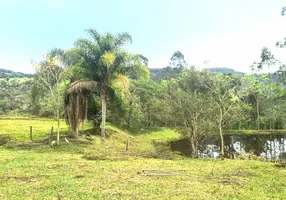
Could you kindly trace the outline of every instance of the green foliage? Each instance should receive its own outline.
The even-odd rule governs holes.
[[[130,108],[129,113],[127,120],[127,124],[132,127],[141,126],[141,127],[146,125],[148,126],[159,125],[163,124],[162,118],[162,113],[165,108],[166,112],[166,109],[163,98],[161,98],[163,94],[162,88],[153,82],[149,80],[132,80],[130,90],[129,104]]]
[[[6,79],[0,79],[0,89],[1,87],[0,94],[0,115],[15,114],[19,113],[23,114],[31,112],[31,100],[29,96],[29,91],[32,83],[32,79],[28,78],[12,78],[7,81]]]

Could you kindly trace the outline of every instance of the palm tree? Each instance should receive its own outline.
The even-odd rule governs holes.
[[[128,79],[127,76],[130,75],[133,77],[144,76],[149,76],[149,69],[142,64],[141,56],[129,54],[124,48],[125,45],[132,42],[131,36],[127,33],[122,33],[115,35],[108,33],[101,35],[94,29],[90,29],[86,31],[89,33],[90,39],[80,39],[75,42],[75,48],[73,52],[77,52],[76,60],[72,63],[82,68],[81,73],[84,74],[85,79],[74,82],[70,85],[67,94],[83,94],[82,91],[88,91],[92,93],[96,89],[100,96],[102,114],[101,133],[101,137],[102,143],[105,139],[105,126],[106,120],[107,96],[111,93],[116,94],[116,90],[112,87],[114,82],[120,82],[123,87],[126,85]]]

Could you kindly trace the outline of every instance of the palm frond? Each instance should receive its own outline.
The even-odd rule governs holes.
[[[143,64],[140,55],[124,55],[126,54],[125,52],[122,56],[120,55],[118,56],[117,65],[117,70],[116,68],[117,73],[120,73],[128,76],[133,79],[141,79],[139,78],[149,79],[150,77],[150,72],[148,68],[144,65]]]
[[[79,80],[72,82],[69,86],[66,93],[69,94],[76,94],[74,93],[80,94],[91,93],[95,91],[96,91],[97,87],[98,87],[98,83],[96,81],[84,80]]]
[[[78,129],[80,122],[84,122],[85,121],[87,117],[88,97],[96,91],[98,85],[96,81],[84,80],[78,80],[71,83],[70,84],[66,91],[65,98],[65,115],[66,123],[71,127],[75,137],[76,136],[78,135]]]
[[[132,43],[132,37],[129,33],[125,32],[121,33],[116,36],[116,44],[120,46],[122,46],[128,43]]]
[[[81,38],[82,39],[78,39],[75,43],[75,45],[77,49],[77,54],[81,55],[82,56],[86,55],[94,60],[99,59],[101,53],[99,48],[98,45],[96,45],[91,41],[87,39]]]
[[[59,57],[59,59],[63,60],[64,54],[65,54],[64,50],[57,48],[53,48],[55,49],[50,50],[49,54],[50,54],[52,58]]]
[[[87,29],[86,31],[92,38],[96,43],[99,43],[101,38],[101,35],[94,29]]]

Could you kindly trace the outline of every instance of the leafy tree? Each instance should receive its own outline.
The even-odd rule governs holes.
[[[265,79],[266,77],[264,76],[260,78],[255,76],[247,76],[247,75],[243,77],[243,90],[242,92],[246,94],[244,95],[249,95],[254,98],[254,102],[256,113],[256,129],[259,130],[260,130],[260,117],[261,103],[262,103],[264,98],[263,95],[263,90],[265,87]],[[263,79],[264,77],[264,81]]]
[[[142,60],[143,65],[147,66],[148,68],[148,62],[149,62],[148,58],[144,56],[141,54],[139,54],[139,55]]]
[[[175,51],[177,52],[174,52],[173,56],[172,54],[170,65],[171,67],[180,68],[186,67],[187,64],[186,63],[184,56],[180,51]]]
[[[183,68],[187,66],[184,56],[180,51],[175,51],[171,58],[169,66],[166,67],[162,69],[152,77],[153,80],[157,82],[161,82],[163,80],[168,80],[173,78],[177,78],[181,72],[182,72]]]
[[[284,103],[281,98],[282,97],[285,95],[285,89],[282,88],[279,83],[268,83],[264,88],[263,93],[265,96],[266,97],[264,101],[265,101],[266,106],[265,107],[265,118],[268,122],[269,120],[269,129],[275,129],[275,122],[279,117],[280,115],[281,117],[284,116],[280,114],[282,114],[281,111],[284,113],[282,109],[283,107],[281,103]]]
[[[130,109],[130,113],[128,125],[133,126],[160,126],[164,125],[164,126],[168,125],[170,115],[166,113],[169,109],[167,101],[164,96],[166,91],[164,89],[161,85],[149,80],[132,80],[130,90],[131,94],[129,99]]]
[[[55,54],[52,50],[51,53],[44,55],[44,59],[42,62],[38,63],[35,64],[36,70],[34,81],[36,85],[40,86],[43,90],[44,91],[48,93],[51,99],[57,121],[57,143],[59,146],[60,140],[60,118],[61,106],[63,101],[62,88],[62,84],[65,79],[66,74],[67,75],[60,58],[59,59],[60,54]]]
[[[213,76],[208,76],[203,80],[202,87],[204,87],[209,90],[211,99],[216,109],[216,113],[214,116],[216,120],[218,129],[219,131],[221,146],[221,156],[224,157],[224,140],[222,130],[223,132],[223,125],[226,124],[228,114],[239,101],[239,99],[236,93],[237,85],[235,82],[235,77],[233,76],[228,76],[220,74]]]
[[[193,69],[191,70],[185,70],[180,76],[177,80],[173,80],[169,82],[170,86],[172,89],[172,93],[169,93],[171,101],[172,99],[171,105],[174,112],[177,116],[173,116],[172,120],[179,124],[182,134],[190,140],[193,156],[198,159],[199,142],[200,143],[205,135],[212,133],[211,132],[215,123],[212,116],[214,111],[214,107],[211,100],[210,93],[204,90],[199,86],[199,82],[203,74]]]

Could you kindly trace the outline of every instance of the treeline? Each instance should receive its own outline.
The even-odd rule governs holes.
[[[182,126],[183,117],[178,117],[177,112],[183,113],[176,106],[184,104],[179,97],[184,93],[185,97],[183,100],[192,99],[188,104],[195,104],[196,100],[193,98],[198,95],[202,95],[202,99],[208,98],[214,101],[204,102],[202,108],[219,106],[227,112],[227,116],[223,121],[223,129],[235,130],[284,129],[286,124],[285,117],[285,91],[284,84],[278,80],[277,76],[270,74],[255,75],[227,74],[218,74],[214,73],[209,70],[200,71],[193,68],[192,69],[184,68],[175,78],[165,79],[159,82],[148,80],[131,80],[132,106],[136,101],[140,105],[141,109],[138,113],[143,113],[140,115],[144,125],[167,126]],[[211,115],[214,117],[220,113],[214,109]],[[224,99],[230,101],[223,105],[219,105]],[[186,105],[180,109],[186,110]],[[131,117],[138,119],[140,117]]]
[[[13,78],[33,78],[34,75],[32,74],[27,74],[19,72],[15,72],[11,70],[1,69],[0,70],[0,78],[4,78],[8,80],[8,79]]]

